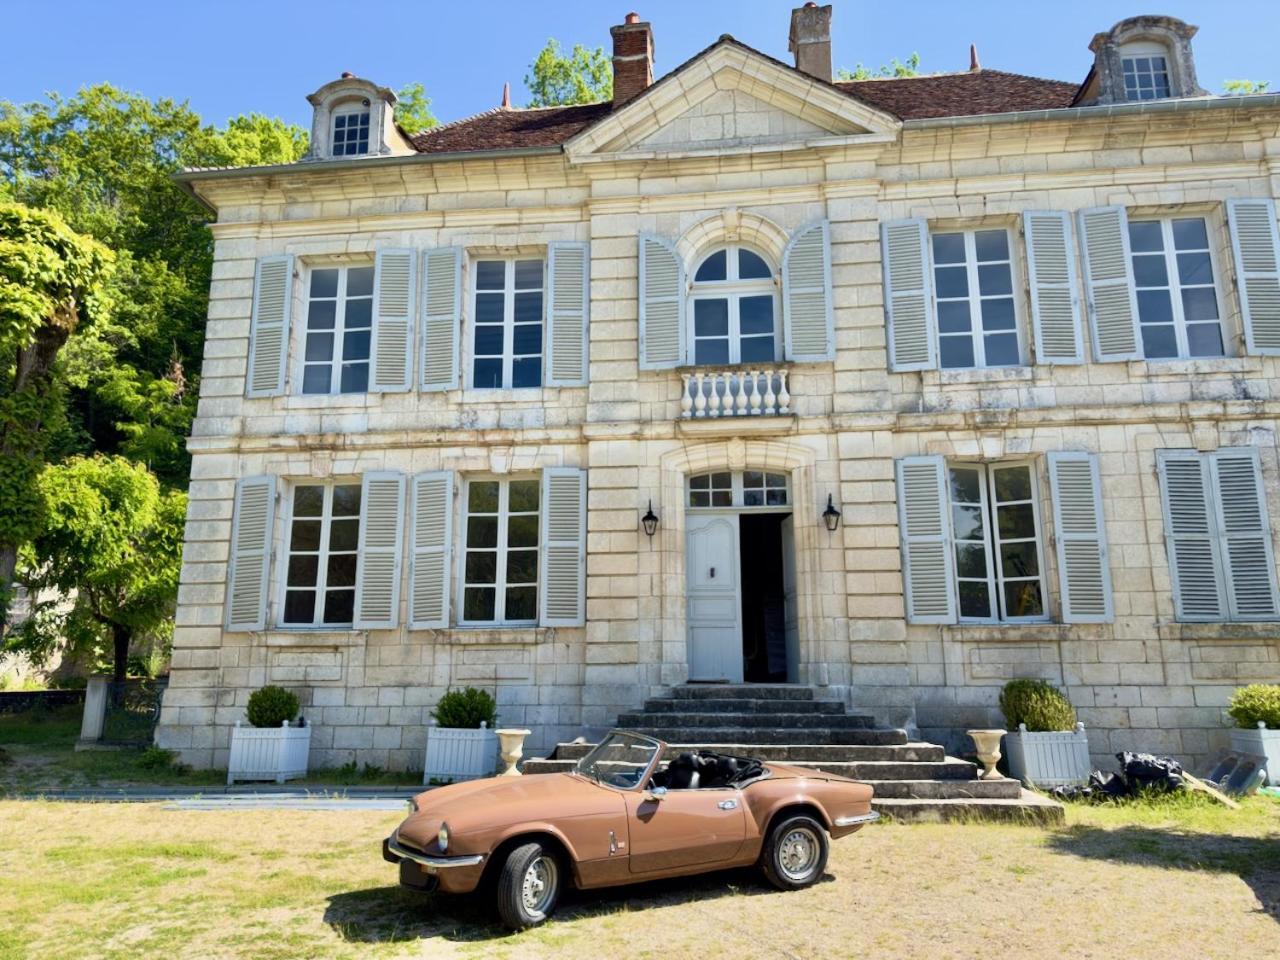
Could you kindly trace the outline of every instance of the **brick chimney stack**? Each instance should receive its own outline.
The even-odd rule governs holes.
[[[819,6],[812,1],[792,11],[789,41],[789,50],[794,54],[796,69],[826,82],[832,81],[832,61],[830,35],[832,5]]]
[[[654,42],[650,23],[641,21],[637,13],[631,12],[626,15],[624,23],[610,28],[613,44],[613,104],[620,107],[653,84]]]

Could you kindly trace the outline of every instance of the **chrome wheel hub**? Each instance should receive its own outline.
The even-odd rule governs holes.
[[[557,867],[554,860],[544,855],[534,860],[527,869],[522,882],[522,899],[524,907],[532,913],[541,913],[545,911],[555,892],[557,881]]]
[[[805,879],[813,869],[818,858],[820,846],[819,842],[810,829],[796,828],[786,834],[779,847],[779,865],[781,870],[789,879],[797,881]]]

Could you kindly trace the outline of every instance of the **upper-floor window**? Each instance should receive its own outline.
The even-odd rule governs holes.
[[[690,476],[688,483],[688,503],[691,508],[738,507],[786,507],[789,503],[789,483],[787,474],[754,470],[739,471],[720,471]]]
[[[696,365],[717,365],[776,361],[782,354],[774,271],[762,256],[748,248],[734,245],[718,249],[704,258],[694,272],[691,294],[691,354]]]
[[[291,626],[349,626],[353,621],[362,491],[361,483],[332,485],[299,485],[294,487],[290,513],[288,550],[282,623]]]
[[[310,273],[304,346],[302,393],[307,394],[360,393],[368,390],[374,268],[369,265],[313,268]]]
[[[542,383],[544,308],[544,263],[542,259],[479,260],[475,264],[472,357],[472,386],[479,388],[506,388],[539,387]]]
[[[961,368],[1014,366],[1022,362],[1014,299],[1009,232],[1004,229],[983,229],[931,234],[940,364],[943,368]]]
[[[1168,68],[1168,51],[1163,45],[1153,42],[1138,42],[1124,45],[1121,49],[1121,60],[1126,100],[1133,101],[1161,99],[1170,97],[1170,86]]]
[[[370,108],[362,105],[360,107],[334,110],[332,120],[332,149],[334,157],[364,155],[369,152],[370,132]]]
[[[464,624],[532,624],[538,620],[538,601],[540,483],[537,478],[522,479],[468,479],[466,486],[465,558],[462,579],[462,613],[460,622]]]
[[[1129,236],[1144,355],[1147,359],[1166,358],[1220,357],[1225,355],[1223,331],[1207,225],[1203,217],[1130,220]]]

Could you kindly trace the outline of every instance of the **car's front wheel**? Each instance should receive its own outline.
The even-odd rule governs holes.
[[[828,859],[829,847],[826,831],[820,822],[805,814],[782,818],[772,828],[766,840],[762,854],[762,866],[766,877],[772,885],[783,890],[801,889],[815,883],[823,874]]]
[[[513,930],[520,930],[542,923],[553,912],[560,893],[562,881],[562,868],[555,852],[536,840],[511,849],[503,866],[497,886],[497,904],[500,917],[504,925]]]

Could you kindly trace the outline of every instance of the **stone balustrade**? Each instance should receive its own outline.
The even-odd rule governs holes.
[[[790,415],[789,371],[784,368],[737,368],[724,370],[706,369],[682,373],[681,418],[709,418],[749,416],[777,416]]]

